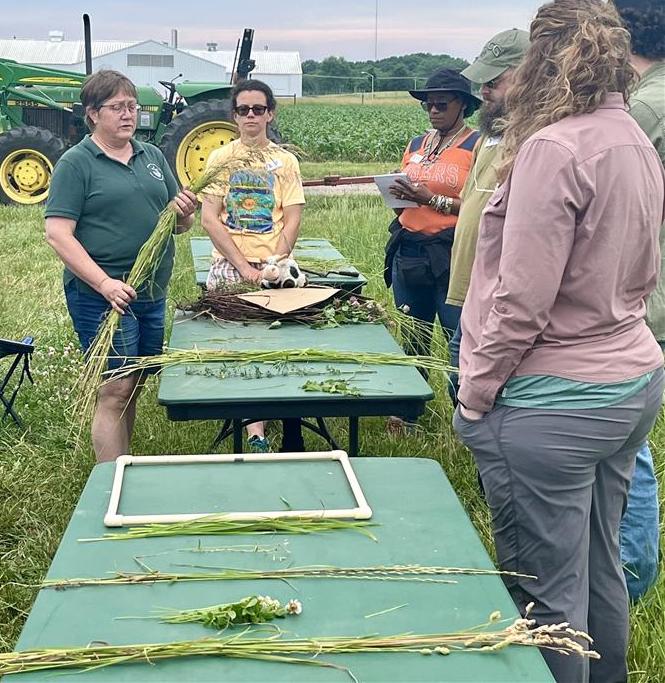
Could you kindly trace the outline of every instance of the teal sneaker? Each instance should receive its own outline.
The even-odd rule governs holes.
[[[265,437],[261,437],[257,435],[253,435],[248,438],[248,442],[249,449],[251,453],[267,453],[271,452],[270,445],[268,441]]]

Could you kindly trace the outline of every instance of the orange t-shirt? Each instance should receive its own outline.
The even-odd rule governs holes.
[[[470,129],[467,134],[458,140],[454,145],[440,153],[433,163],[427,163],[423,153],[436,131],[431,131],[412,140],[403,156],[401,167],[411,181],[423,184],[433,193],[458,198],[463,187],[472,164],[473,148],[479,137],[479,132]],[[400,223],[406,230],[428,234],[435,234],[444,229],[455,227],[457,216],[439,213],[429,206],[425,205],[415,208],[405,208],[398,219]]]

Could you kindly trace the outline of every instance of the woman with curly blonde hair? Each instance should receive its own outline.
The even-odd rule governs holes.
[[[637,451],[651,429],[659,411],[664,380],[662,351],[645,323],[646,300],[657,283],[660,259],[658,238],[665,211],[665,176],[658,154],[625,107],[635,76],[629,62],[631,41],[613,6],[600,0],[556,0],[541,7],[531,25],[529,49],[508,93],[501,185],[489,201],[482,218],[473,273],[462,316],[459,405],[454,417],[455,430],[474,453],[490,505],[498,559],[502,569],[539,577],[535,580],[512,578],[507,585],[518,608],[534,601],[533,617],[541,624],[569,622],[573,629],[590,632],[600,659],[591,661],[542,650],[558,683],[616,683],[627,680],[628,599],[619,556],[619,526]]]

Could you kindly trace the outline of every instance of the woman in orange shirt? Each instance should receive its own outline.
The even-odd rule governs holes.
[[[409,181],[398,181],[390,190],[395,197],[415,202],[420,206],[398,210],[398,217],[390,226],[391,236],[386,249],[385,277],[388,287],[392,285],[396,305],[424,323],[421,333],[406,342],[407,353],[429,354],[434,321],[437,315],[447,337],[453,337],[462,309],[445,303],[448,288],[451,252],[460,201],[459,196],[471,167],[473,148],[480,134],[466,125],[464,119],[474,113],[482,102],[471,93],[471,83],[455,70],[443,68],[436,71],[427,81],[424,89],[409,91],[428,113],[433,129],[411,140],[403,156],[401,169],[408,175]]]

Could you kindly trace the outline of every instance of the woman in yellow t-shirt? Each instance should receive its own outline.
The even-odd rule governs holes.
[[[201,221],[213,244],[213,261],[207,279],[207,289],[213,289],[223,282],[236,282],[242,280],[258,283],[261,279],[261,271],[269,256],[291,254],[299,234],[304,197],[298,162],[294,155],[268,140],[267,130],[274,117],[276,101],[269,85],[257,80],[248,80],[236,85],[231,96],[234,118],[240,133],[240,138],[212,152],[208,160],[208,167],[232,158],[244,159],[252,149],[261,150],[261,160],[231,172],[227,183],[210,186],[203,194]],[[254,451],[263,452],[269,451],[264,422],[255,422],[247,427],[249,447]]]
[[[212,152],[207,163],[208,168],[224,161],[247,158],[253,149],[261,151],[260,160],[232,172],[227,183],[210,186],[203,194],[201,222],[213,242],[213,262],[208,276],[207,288],[215,288],[220,282],[244,280],[258,282],[261,278],[261,270],[268,258],[274,255],[291,254],[298,236],[304,198],[299,166],[296,157],[269,140],[267,130],[274,117],[276,102],[270,87],[261,81],[249,80],[236,85],[231,97],[234,118],[240,133],[240,138]]]

